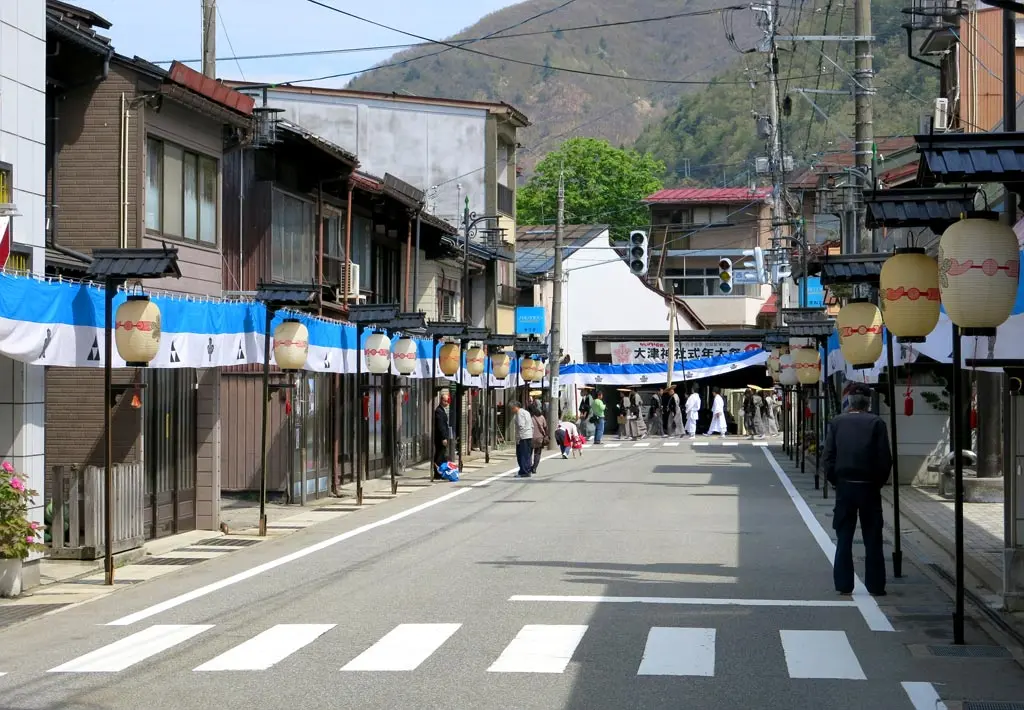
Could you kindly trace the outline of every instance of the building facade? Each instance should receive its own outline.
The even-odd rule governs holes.
[[[42,275],[45,267],[45,190],[46,22],[45,5],[37,0],[11,0],[0,4],[0,254],[10,251],[5,267],[13,271]],[[40,493],[30,511],[30,519],[42,524],[46,490],[44,453],[45,385],[43,368],[14,361],[0,355],[0,460],[9,461],[20,472],[28,476],[30,486]],[[38,554],[34,552],[25,570],[25,586],[33,586],[38,582]]]

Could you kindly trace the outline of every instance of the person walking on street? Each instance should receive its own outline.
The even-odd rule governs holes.
[[[597,390],[592,405],[592,420],[595,426],[594,444],[602,444],[606,421],[605,417],[606,411],[606,404],[604,401],[604,393]]]
[[[664,388],[659,388],[657,392],[651,396],[648,415],[648,429],[651,435],[664,435],[662,411],[661,411]]]
[[[725,416],[725,403],[719,388],[715,387],[712,391],[713,395],[711,411],[712,411],[712,419],[707,434],[708,436],[717,433],[724,437],[727,433],[727,424]]]
[[[696,437],[697,424],[701,405],[701,399],[697,391],[697,386],[693,386],[690,394],[686,401],[685,408],[686,419],[685,432],[691,439]],[[681,438],[683,433],[680,433]]]
[[[778,402],[774,391],[768,391],[765,396],[766,426],[767,432],[769,436],[779,436],[778,415]]]
[[[530,408],[530,412],[532,419],[533,430],[532,435],[532,462],[530,472],[536,474],[542,455],[543,449],[547,446],[549,439],[549,433],[546,418],[538,404],[534,403]]]
[[[444,388],[439,395],[438,404],[434,412],[433,442],[434,446],[433,465],[433,480],[440,480],[439,467],[448,460],[448,446],[451,439],[451,428],[449,423],[448,408],[450,404],[450,391]]]
[[[592,421],[592,413],[593,397],[589,390],[585,390],[579,405],[579,425],[582,431],[589,435],[590,430],[593,425]]]
[[[514,417],[516,440],[516,454],[519,471],[517,476],[523,478],[531,476],[532,460],[533,422],[529,412],[521,407],[518,401],[512,401],[510,405],[510,410]]]
[[[560,448],[561,454],[563,459],[567,459],[575,441],[581,437],[577,427],[568,416],[564,416],[557,426],[556,433],[556,441]]]
[[[858,516],[866,554],[864,583],[869,593],[875,596],[885,596],[886,574],[883,547],[883,520],[881,490],[889,479],[892,463],[889,434],[882,418],[869,412],[872,391],[867,386],[858,384],[849,391],[849,411],[831,420],[826,437],[823,464],[826,478],[836,491],[833,524],[837,537],[834,565],[834,585],[839,594],[850,594],[854,591],[855,577],[852,549]]]

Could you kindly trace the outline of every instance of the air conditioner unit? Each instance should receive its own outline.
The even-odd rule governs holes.
[[[351,299],[358,299],[360,292],[360,264],[350,262],[348,265],[348,297]]]
[[[948,98],[936,98],[934,102],[933,119],[933,128],[936,132],[948,130],[949,120],[949,102]]]

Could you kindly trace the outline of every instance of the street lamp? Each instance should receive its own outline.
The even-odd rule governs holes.
[[[461,353],[466,352],[468,344],[473,341],[482,341],[489,337],[490,331],[486,328],[466,326],[460,340],[460,354],[459,383],[456,391],[457,417],[456,438],[458,449],[458,464],[460,473],[463,469],[463,440],[462,436],[463,420],[463,412],[462,405],[465,394],[464,374],[468,368],[468,359],[465,367],[461,364]]]
[[[177,249],[165,247],[159,248],[135,249],[95,249],[87,273],[90,278],[103,281],[104,287],[104,458],[105,462],[104,483],[104,551],[105,585],[114,585],[113,535],[113,488],[112,411],[114,390],[121,392],[141,385],[112,385],[113,300],[118,288],[130,280],[172,277],[180,279],[181,273],[177,261]],[[129,366],[144,367],[151,361],[159,345],[160,331],[159,310],[150,301],[136,298],[131,306],[119,308],[118,315],[124,317],[117,322],[118,337],[117,344],[119,353]]]
[[[447,321],[432,321],[427,323],[425,330],[431,337],[432,342],[431,385],[431,403],[437,395],[437,368],[440,357],[438,346],[442,338],[459,336],[465,331],[467,324],[463,322]],[[437,438],[437,432],[433,430],[433,423],[431,427],[432,436],[431,447],[434,445],[433,440]],[[435,471],[431,476],[432,482],[434,477]],[[432,408],[432,422],[434,421]]]
[[[483,432],[484,440],[485,463],[490,463],[490,455],[491,421],[495,410],[490,401],[491,394],[490,383],[491,377],[502,380],[508,376],[510,368],[510,359],[504,349],[514,345],[516,339],[514,335],[503,335],[493,334],[483,342],[487,356],[488,356],[484,375],[484,400],[483,404],[484,420]]]
[[[399,376],[406,376],[415,371],[417,359],[415,342],[407,335],[412,331],[422,331],[426,326],[426,314],[422,312],[400,313],[382,327],[394,333],[402,332],[403,336],[395,342],[389,353],[388,372],[390,372],[390,365],[393,361]],[[387,401],[390,402],[389,409],[388,425],[393,444],[390,465],[391,490],[393,495],[397,495],[397,450],[399,443],[398,419],[397,414],[398,404],[392,392]]]

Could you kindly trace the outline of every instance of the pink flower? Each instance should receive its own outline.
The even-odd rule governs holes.
[[[15,469],[11,463],[5,460],[0,466],[4,472],[11,474],[14,473]]]
[[[10,480],[10,486],[15,490],[21,492],[25,491],[25,485],[20,478],[16,477],[12,477]]]
[[[34,536],[26,536],[26,543],[30,544],[34,544]]]
[[[33,531],[37,530],[40,528],[40,524],[37,522],[33,521],[29,523],[30,526]]]

